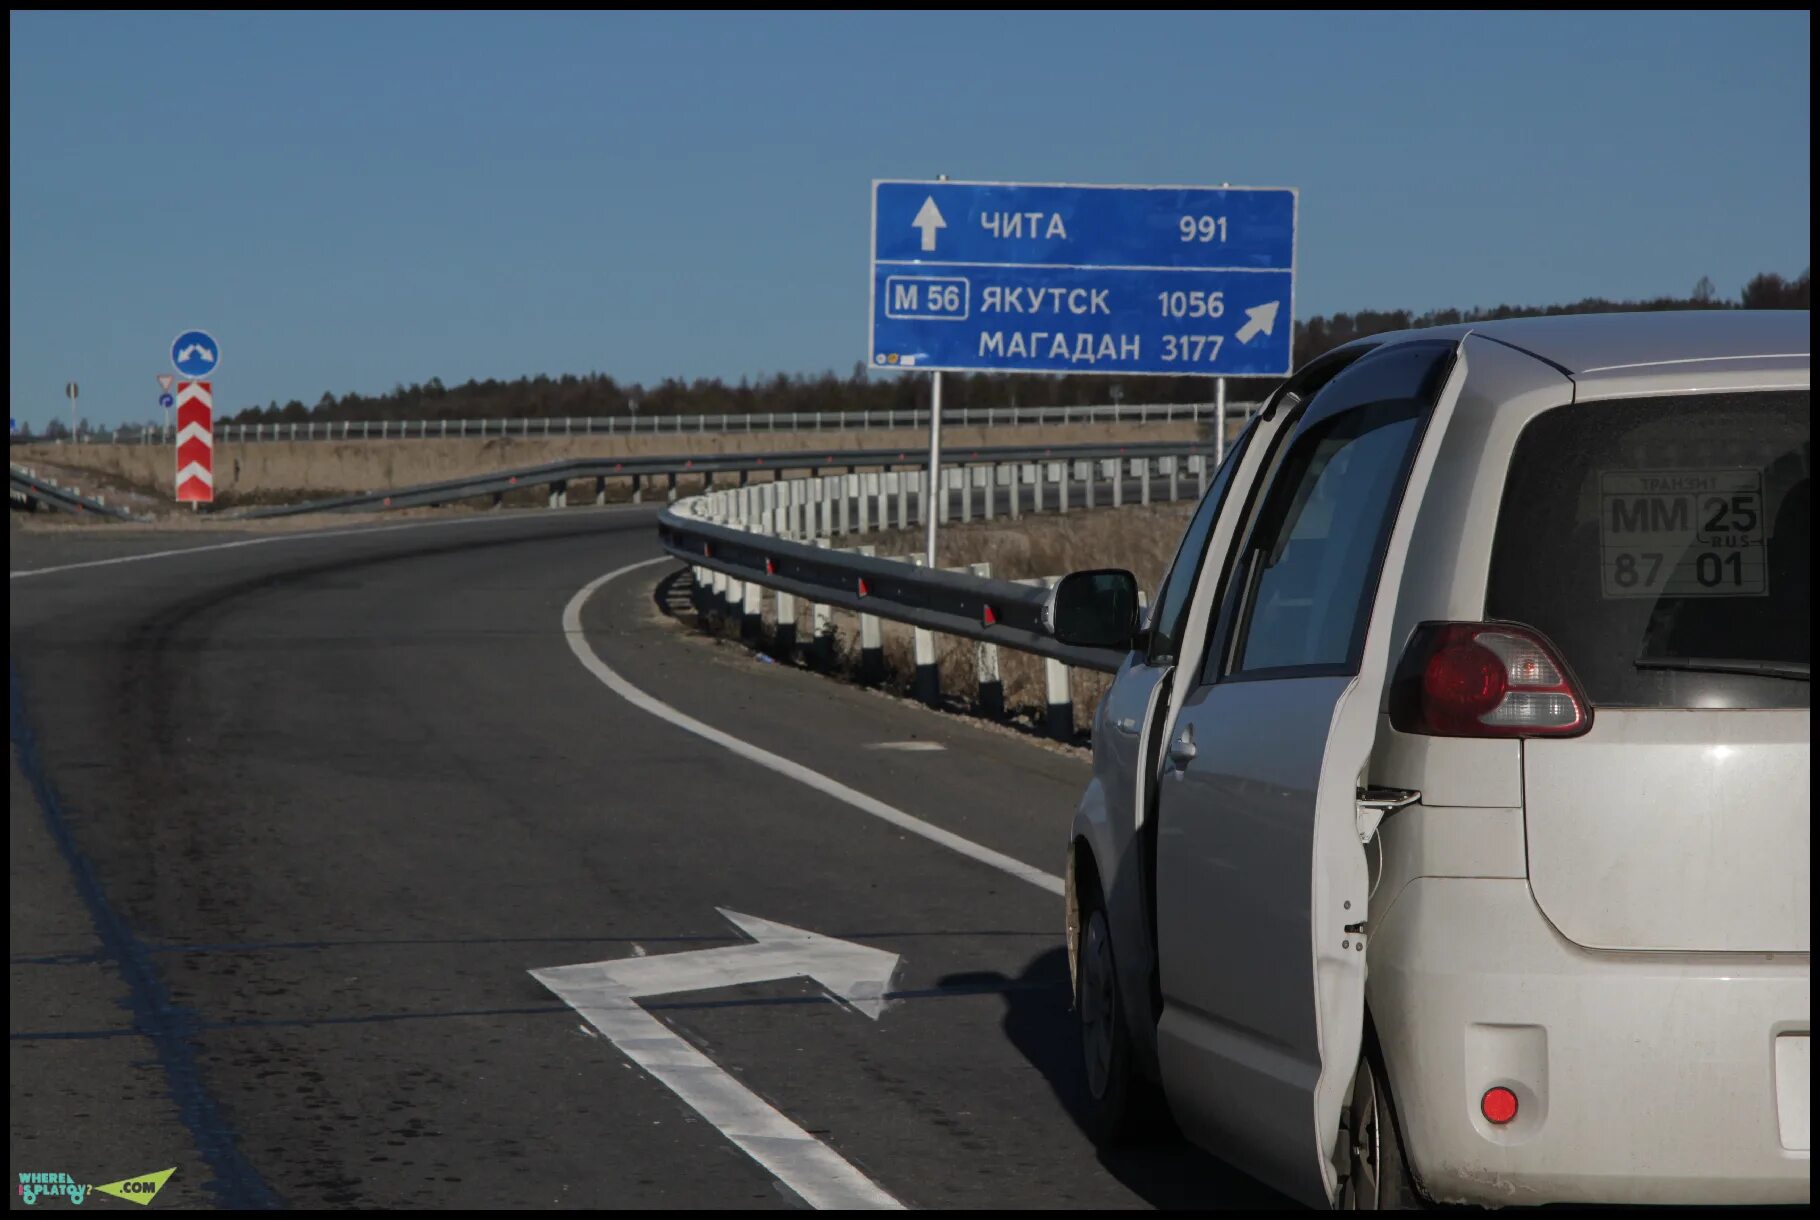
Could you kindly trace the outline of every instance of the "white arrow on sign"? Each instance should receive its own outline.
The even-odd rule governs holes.
[[[936,247],[936,231],[948,227],[932,196],[928,196],[912,222],[912,227],[921,230],[921,250],[927,252],[933,252]]]
[[[1261,331],[1267,335],[1272,334],[1280,302],[1271,301],[1255,307],[1248,308],[1245,312],[1249,320],[1236,332],[1235,338],[1242,344],[1246,344]]]
[[[834,1151],[770,1106],[638,1004],[640,998],[800,977],[812,978],[848,1007],[877,1020],[899,955],[721,909],[721,915],[754,939],[755,943],[651,957],[637,957],[529,971],[533,976],[812,1207],[819,1209],[901,1209],[902,1205]]]

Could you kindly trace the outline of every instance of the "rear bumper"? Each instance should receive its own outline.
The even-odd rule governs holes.
[[[1524,879],[1432,878],[1414,880],[1400,893],[1370,944],[1368,996],[1412,1166],[1433,1199],[1497,1205],[1554,1202],[1641,1204],[1799,1203],[1810,1198],[1810,1162],[1806,1144],[1807,1083],[1785,1068],[1778,1086],[1777,1040],[1809,1031],[1810,964],[1808,954],[1648,954],[1587,951],[1563,939],[1543,917]],[[1517,1119],[1494,1128],[1479,1114],[1479,1097],[1492,1085],[1509,1086],[1520,1098]]]

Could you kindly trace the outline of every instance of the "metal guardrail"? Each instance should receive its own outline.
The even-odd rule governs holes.
[[[605,481],[632,479],[636,495],[645,479],[664,478],[672,490],[679,478],[736,474],[743,484],[754,472],[778,476],[790,472],[854,471],[859,468],[892,469],[925,465],[928,454],[910,446],[859,450],[823,449],[744,454],[714,454],[572,459],[399,488],[357,493],[296,504],[236,510],[222,515],[231,519],[255,519],[316,512],[423,507],[544,486],[549,489],[550,508],[565,506],[571,482],[594,479],[596,501],[604,501]],[[1022,462],[1159,457],[1204,452],[1208,447],[1178,442],[1099,443],[1095,444],[951,447],[944,451],[945,460],[958,466]]]
[[[42,504],[61,511],[80,514],[89,513],[127,521],[137,521],[145,519],[119,506],[109,506],[102,497],[84,495],[79,488],[62,486],[55,481],[40,476],[28,468],[9,465],[10,495],[19,498],[29,505]]]
[[[721,414],[465,419],[340,421],[311,420],[248,424],[220,423],[214,428],[217,443],[239,442],[518,438],[703,433],[752,433],[774,431],[844,431],[928,426],[928,409],[866,411],[725,413]],[[1217,412],[1213,403],[1184,404],[1121,404],[1075,407],[993,407],[943,410],[945,426],[1028,426],[1120,422],[1151,423],[1212,420]],[[63,443],[170,444],[175,432],[160,425],[87,432]],[[1227,403],[1227,419],[1242,420],[1257,407],[1254,403]],[[52,438],[14,435],[14,444],[48,443]]]
[[[1069,485],[1083,485],[1082,507],[1093,506],[1095,483],[1109,484],[1107,500],[1117,506],[1131,477],[1137,477],[1140,502],[1150,502],[1153,478],[1163,476],[1168,499],[1175,499],[1183,465],[1194,475],[1197,494],[1204,494],[1212,455],[1195,446],[1155,446],[1160,452],[1040,462],[1009,462],[955,470],[936,497],[926,495],[926,471],[833,475],[714,491],[673,503],[659,515],[659,539],[668,552],[691,566],[698,609],[738,620],[749,637],[760,633],[763,590],[775,596],[776,649],[787,654],[795,650],[799,599],[809,603],[814,651],[826,661],[832,650],[832,606],[859,614],[861,675],[876,678],[882,670],[882,641],[876,620],[887,619],[915,627],[916,693],[931,704],[941,700],[933,633],[976,641],[977,705],[991,715],[1003,710],[996,649],[1001,646],[1045,657],[1048,728],[1062,739],[1074,734],[1069,668],[1116,672],[1127,652],[1062,644],[1042,629],[1041,613],[1052,578],[1024,581],[993,580],[985,564],[962,571],[923,568],[920,555],[891,558],[873,555],[870,548],[834,549],[833,539],[888,526],[895,499],[898,529],[910,526],[913,497],[919,522],[930,511],[947,521],[959,490],[961,522],[972,516],[972,491],[983,489],[985,514],[989,520],[999,491],[1008,490],[1012,517],[1021,512],[1022,487],[1031,488],[1033,509],[1042,511],[1044,482],[1058,482],[1057,509],[1074,501]]]

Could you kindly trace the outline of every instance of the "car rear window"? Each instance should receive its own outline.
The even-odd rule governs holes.
[[[1560,407],[1537,416],[1518,438],[1500,511],[1488,587],[1487,616],[1538,628],[1556,644],[1595,705],[1647,707],[1810,707],[1810,393],[1777,391],[1616,400]]]

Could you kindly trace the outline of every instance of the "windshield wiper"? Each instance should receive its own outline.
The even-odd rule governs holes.
[[[1703,672],[1744,674],[1804,681],[1810,681],[1810,665],[1805,662],[1769,660],[1683,657],[1645,657],[1634,660],[1635,667],[1642,669],[1667,669]]]

